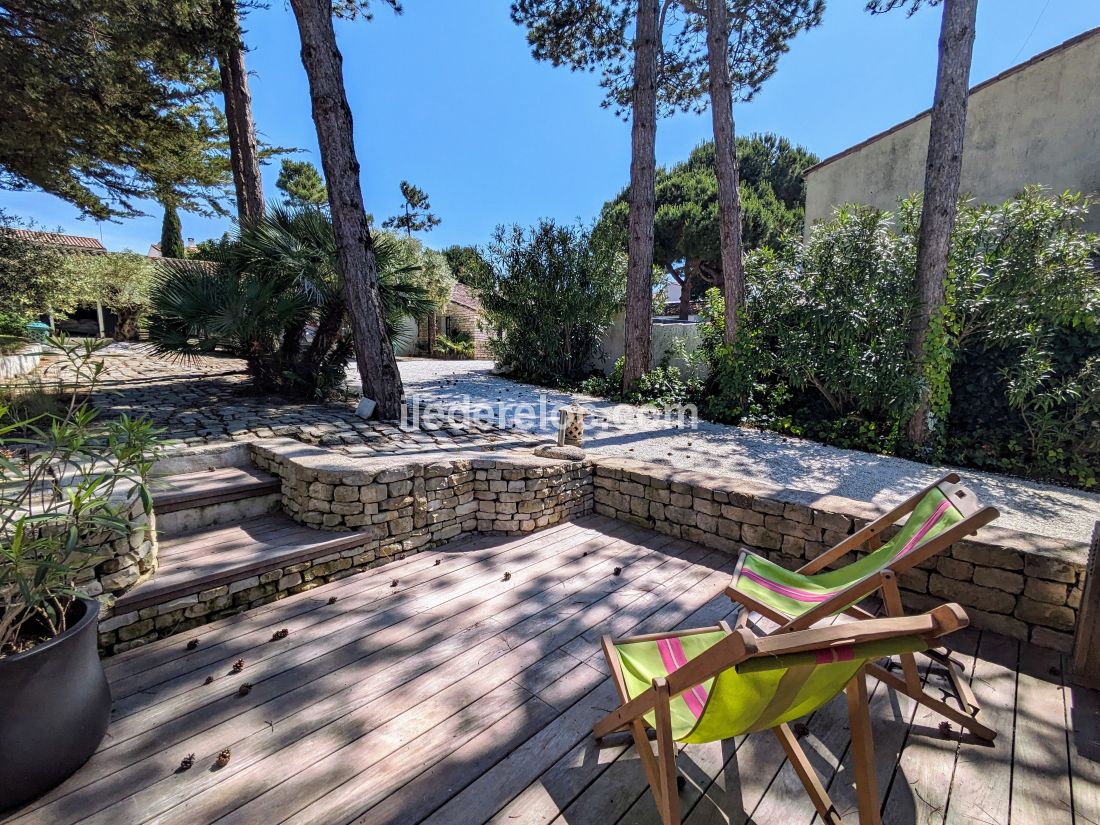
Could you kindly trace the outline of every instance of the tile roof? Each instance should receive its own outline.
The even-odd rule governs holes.
[[[474,293],[462,283],[456,283],[452,291],[451,297],[450,301],[477,312],[481,312],[481,306],[480,301]]]
[[[77,252],[94,254],[107,253],[106,249],[100,241],[94,238],[88,237],[5,227],[0,229],[1,233],[41,245],[55,247],[67,252]]]

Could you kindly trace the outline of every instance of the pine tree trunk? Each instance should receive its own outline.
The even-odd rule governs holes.
[[[632,113],[632,149],[628,227],[628,262],[625,331],[625,362],[622,388],[627,392],[649,368],[652,304],[652,275],[654,250],[656,99],[656,84],[658,49],[658,0],[639,0],[635,37],[634,82]]]
[[[736,152],[733,112],[732,86],[727,55],[729,39],[729,21],[725,0],[709,0],[707,11],[707,41],[709,72],[709,91],[712,117],[720,222],[720,247],[722,270],[722,290],[724,298],[724,341],[733,345],[737,336],[737,313],[745,299],[745,283],[741,229],[741,211],[739,195],[739,173]]]
[[[691,296],[694,285],[694,263],[691,261],[685,261],[683,280],[681,284],[681,294],[679,306],[679,319],[683,321],[687,321],[690,315]]]
[[[944,307],[946,275],[951,236],[956,216],[963,157],[971,61],[975,34],[977,0],[945,0],[939,43],[939,58],[935,95],[931,118],[917,264],[917,305],[911,322],[909,348],[912,359],[918,370],[922,368],[930,322]],[[927,387],[922,386],[916,409],[908,424],[908,437],[913,444],[922,446],[928,438],[930,403]]]
[[[222,0],[222,14],[226,22],[227,30],[235,32],[229,45],[218,54],[218,62],[226,115],[231,167],[234,181],[239,219],[242,223],[255,221],[263,215],[265,206],[254,121],[243,48],[239,28],[239,21],[234,0]]]
[[[308,75],[313,112],[324,174],[327,181],[330,207],[358,368],[364,395],[376,401],[376,417],[387,420],[400,418],[402,385],[393,350],[384,325],[374,248],[363,203],[360,179],[360,168],[355,152],[351,111],[347,101],[342,72],[342,57],[336,43],[330,0],[291,0],[300,35],[302,61]]]

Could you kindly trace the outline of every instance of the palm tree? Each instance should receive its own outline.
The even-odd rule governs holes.
[[[326,397],[336,394],[345,382],[346,365],[354,354],[335,235],[327,212],[315,207],[274,207],[255,223],[244,225],[215,263],[179,262],[167,264],[152,297],[154,312],[148,327],[156,351],[188,358],[222,349],[245,359],[257,387],[297,396]],[[435,308],[427,290],[407,280],[420,267],[404,263],[397,240],[382,234],[375,241],[384,321],[390,340],[399,343],[402,316],[424,317]]]

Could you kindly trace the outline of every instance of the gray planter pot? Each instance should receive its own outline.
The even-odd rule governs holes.
[[[110,719],[111,699],[108,683],[97,652],[98,602],[82,598],[73,605],[73,616],[68,629],[58,636],[19,654],[0,659],[0,779],[0,811],[28,802],[55,786],[72,774],[92,755],[103,737]]]

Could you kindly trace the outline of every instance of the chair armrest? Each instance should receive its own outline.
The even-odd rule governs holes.
[[[966,613],[958,604],[948,603],[934,608],[929,612],[913,616],[861,620],[834,624],[830,626],[770,635],[756,639],[756,652],[752,658],[822,650],[840,645],[855,644],[907,636],[923,636],[930,644],[936,639],[967,626],[969,622]]]

